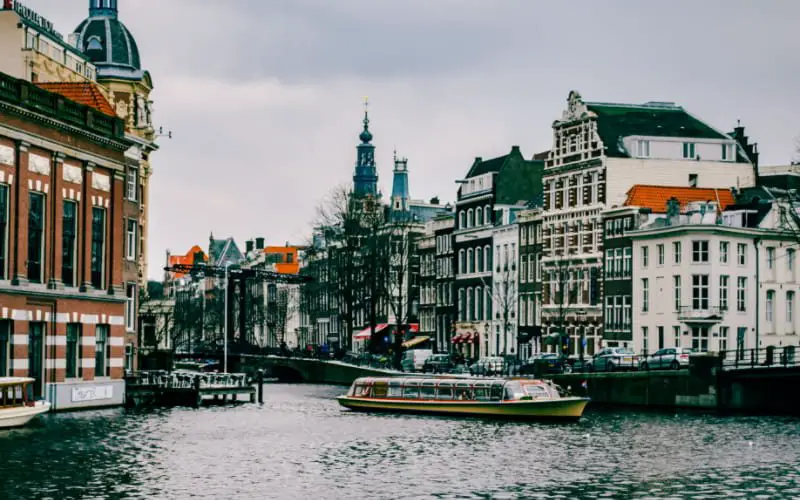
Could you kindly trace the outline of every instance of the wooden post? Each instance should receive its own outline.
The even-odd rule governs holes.
[[[257,381],[258,403],[263,405],[263,392],[264,376],[264,372],[261,368],[258,372]]]
[[[200,385],[201,381],[199,376],[194,377],[194,384],[195,407],[199,407],[200,406],[202,402],[202,398],[200,390]]]

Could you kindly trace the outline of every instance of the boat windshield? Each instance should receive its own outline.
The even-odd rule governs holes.
[[[510,400],[516,400],[520,399],[526,395],[521,383],[515,381],[511,381],[505,384],[505,399]]]
[[[550,394],[544,386],[539,384],[526,384],[523,386],[527,395],[534,399],[538,399],[549,398]]]
[[[23,384],[15,385],[0,386],[0,407],[10,407],[23,406],[26,402]]]

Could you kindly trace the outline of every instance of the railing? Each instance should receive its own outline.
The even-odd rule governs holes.
[[[679,321],[690,321],[694,320],[705,321],[712,321],[721,319],[726,309],[714,306],[700,309],[689,306],[681,306],[678,312],[678,317]]]
[[[797,346],[769,346],[765,348],[724,351],[718,353],[721,368],[730,370],[737,369],[751,369],[768,368],[795,367],[800,366],[800,357]]]
[[[156,371],[145,371],[135,372],[125,378],[130,386],[152,386],[163,389],[227,388],[248,386],[246,374],[238,373],[199,373],[174,371],[170,372],[160,370]],[[197,384],[199,378],[199,387]]]

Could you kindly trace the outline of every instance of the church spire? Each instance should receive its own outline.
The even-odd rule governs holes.
[[[116,18],[118,14],[118,8],[117,6],[118,0],[89,0],[89,13],[90,17],[107,17]]]
[[[395,150],[394,157],[393,181],[391,201],[391,217],[393,221],[399,222],[408,220],[410,215],[409,198],[408,175],[407,159],[398,157]]]
[[[378,177],[374,157],[374,151],[375,147],[371,143],[373,136],[369,129],[368,100],[365,96],[364,103],[364,110],[363,129],[359,136],[361,143],[357,147],[357,160],[353,177],[354,185],[354,194],[357,196],[377,196],[377,183]]]

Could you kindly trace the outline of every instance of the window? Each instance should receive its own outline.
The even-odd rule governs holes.
[[[466,317],[465,293],[465,289],[458,289],[458,306],[459,318],[461,321],[465,321]]]
[[[483,293],[481,287],[475,287],[475,299],[474,303],[475,307],[475,312],[474,317],[476,320],[480,320],[484,319],[483,316],[484,309],[483,304]]]
[[[623,249],[618,248],[614,250],[614,274],[617,278],[624,274],[623,269]]]
[[[6,271],[7,267],[8,243],[8,225],[9,201],[8,197],[9,189],[8,185],[0,184],[0,279],[7,279]],[[2,372],[0,372],[0,376],[4,376]]]
[[[791,325],[793,324],[793,318],[794,300],[795,292],[789,290],[786,294],[786,322]],[[790,328],[788,331],[793,332],[793,328]]]
[[[613,266],[613,250],[608,249],[605,251],[606,255],[606,268],[605,270],[607,278],[613,276],[615,270]]]
[[[701,263],[709,261],[709,246],[708,241],[692,241],[692,261],[696,263]]]
[[[641,282],[642,286],[642,312],[647,312],[649,308],[649,291],[648,284],[649,286],[648,278],[642,278]]]
[[[729,276],[725,275],[721,275],[719,278],[719,306],[722,312],[728,310],[728,296],[729,280]]]
[[[657,251],[658,265],[660,266],[664,265],[665,257],[665,249],[664,244],[658,244],[657,247]]]
[[[484,270],[484,263],[483,252],[482,247],[477,247],[475,251],[475,255],[476,267],[477,272],[483,272]]]
[[[463,209],[460,212],[459,228],[461,228],[462,229],[466,227],[466,213]]]
[[[773,322],[774,314],[774,306],[775,292],[772,290],[768,290],[766,294],[766,299],[765,306],[766,320],[769,324]]]
[[[460,248],[459,253],[459,270],[460,274],[466,274],[466,263],[465,250]]]
[[[747,257],[747,249],[746,244],[740,243],[737,246],[737,261],[740,266],[745,266]]]
[[[480,206],[476,210],[476,214],[477,224],[478,226],[483,225],[483,212]]]
[[[632,321],[632,315],[631,296],[623,296],[623,328],[628,331],[631,327]]]
[[[795,256],[795,249],[787,249],[786,253],[787,269],[790,273],[794,272]],[[2,238],[2,227],[0,227],[0,238]],[[793,275],[791,276],[789,281],[794,281]],[[2,210],[2,206],[0,203],[0,210]],[[0,269],[0,273],[2,272]]]
[[[673,247],[674,263],[676,264],[680,264],[681,262],[681,242],[673,242]]]
[[[695,143],[683,143],[683,159],[695,159]],[[690,187],[696,187],[696,183],[693,186],[690,181]],[[690,177],[694,176],[696,181],[696,174],[691,174]]]
[[[747,277],[737,277],[737,311],[742,312],[746,312],[746,303],[747,281]]]
[[[644,326],[642,328],[641,326],[642,338],[642,347],[644,355],[649,353],[648,336],[648,327]]]
[[[649,247],[645,246],[644,246],[642,247],[641,248],[641,254],[642,268],[647,268],[648,266],[649,254]]]
[[[76,378],[80,376],[80,362],[81,330],[81,324],[77,323],[67,323],[66,340],[66,378]]]
[[[138,185],[138,168],[134,166],[129,166],[127,170],[126,183],[126,198],[131,201],[137,201]]]
[[[709,275],[692,275],[692,308],[695,310],[708,310],[709,306]]]
[[[77,202],[66,199],[63,203],[62,226],[62,268],[61,279],[63,284],[68,287],[73,287],[75,284],[77,261],[76,241],[77,229]]]
[[[136,313],[136,284],[128,284],[126,288],[126,329],[130,332],[135,331]]]
[[[675,311],[679,311],[681,307],[681,275],[674,275],[673,278],[674,300],[674,305]]]
[[[720,263],[724,264],[728,264],[729,242],[722,241],[721,243],[720,241],[720,249],[719,247],[720,255]]]
[[[104,285],[105,249],[105,234],[106,230],[105,217],[105,209],[96,207],[93,207],[92,212],[91,258],[91,282],[94,287],[98,289],[102,289]]]
[[[0,320],[0,377],[10,376],[11,361],[12,345],[11,341],[12,337],[12,330],[11,332],[12,322],[9,320]]]
[[[471,247],[469,250],[468,248],[466,255],[467,255],[468,271],[470,273],[474,273],[475,271],[475,266],[473,250]]]
[[[729,327],[725,326],[719,328],[719,352],[723,352],[727,350],[727,341],[729,333]]]
[[[698,181],[698,175],[696,174],[689,174],[689,186],[693,188],[697,187]]]
[[[100,377],[107,376],[107,369],[106,369],[108,337],[109,327],[108,325],[96,325],[95,346],[95,377]]]
[[[702,352],[706,352],[708,349],[708,327],[692,327],[692,347],[695,351]]]
[[[474,212],[472,208],[469,208],[467,212],[467,227],[474,227],[475,225],[475,221]]]
[[[484,255],[485,263],[484,270],[487,271],[491,271],[492,265],[492,258],[491,249],[490,245],[486,245],[484,249]]]
[[[45,214],[44,199],[44,195],[40,193],[32,192],[29,195],[28,245],[27,277],[29,281],[36,283],[41,283],[43,279],[44,236]]]
[[[724,162],[725,161],[732,159],[732,153],[731,155],[732,148],[730,144],[722,144],[721,147],[721,158]]]
[[[484,220],[487,225],[492,223],[491,216],[490,206],[489,205],[485,205],[484,210]]]
[[[638,150],[638,156],[641,157],[645,157],[645,158],[650,156],[650,140],[637,140]]]
[[[527,282],[528,270],[528,260],[526,255],[522,255],[520,261],[520,282],[523,283]]]
[[[773,247],[768,247],[767,250],[767,266],[769,270],[773,270],[774,269],[775,259],[775,248]]]
[[[474,321],[474,301],[473,288],[469,287],[466,291],[466,309],[467,311],[466,316],[466,320],[470,321]]]
[[[674,341],[675,347],[679,347],[681,346],[680,327],[678,326],[673,326],[673,331]]]
[[[528,254],[528,281],[532,283],[534,282],[535,278],[536,263],[534,254]]]

